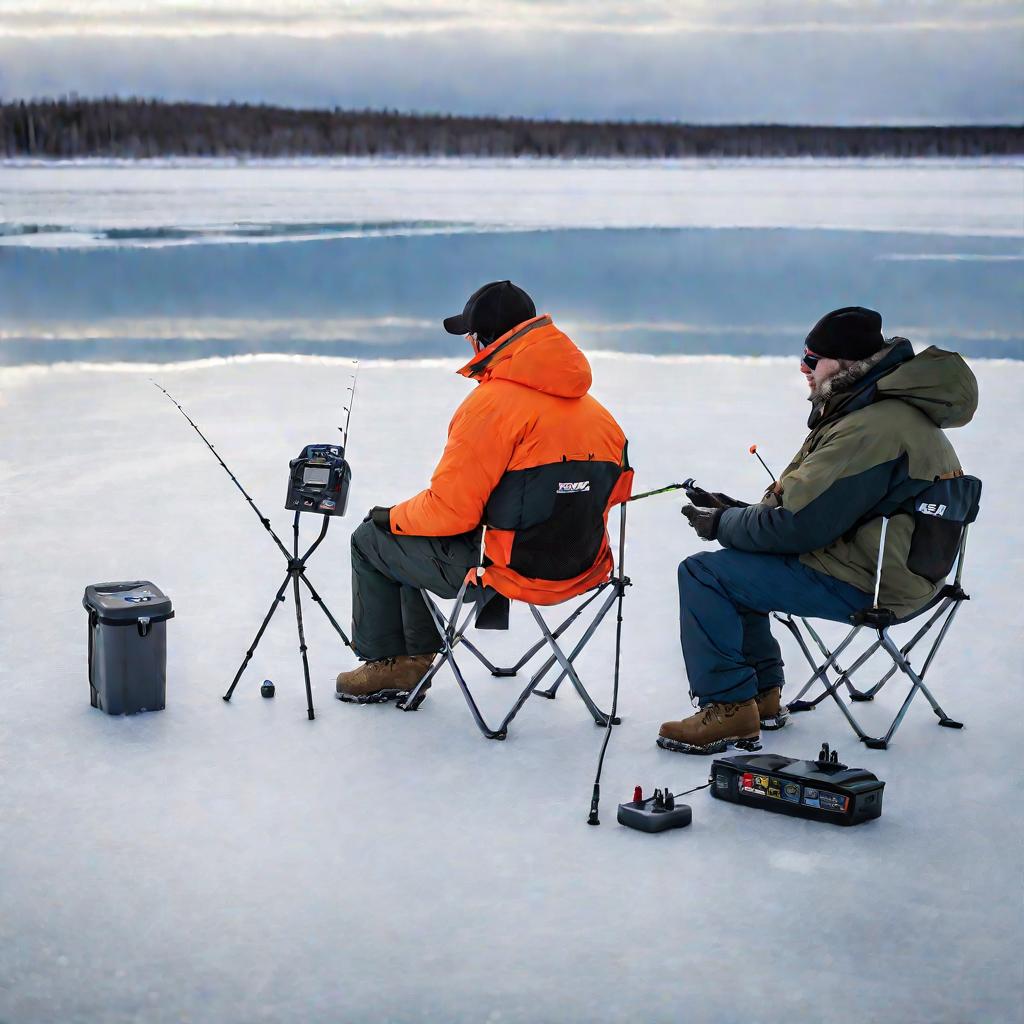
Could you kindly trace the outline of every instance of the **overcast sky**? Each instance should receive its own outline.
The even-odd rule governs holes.
[[[286,104],[559,117],[842,123],[1024,122],[1024,0],[591,0],[240,0],[147,0],[0,0],[0,96],[6,98],[80,93],[158,96],[168,98],[265,101]]]

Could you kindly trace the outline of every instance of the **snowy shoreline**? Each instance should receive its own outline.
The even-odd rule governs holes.
[[[209,157],[155,157],[134,159],[99,157],[62,158],[1,158],[0,167],[23,168],[98,167],[103,168],[195,168],[370,167],[473,167],[484,168],[527,167],[633,168],[642,167],[684,168],[701,167],[806,167],[810,169],[862,167],[922,167],[941,168],[1024,167],[1024,154],[998,157],[854,157],[844,158],[811,156],[795,157],[749,157],[737,158],[715,157],[655,158],[574,158],[525,156],[513,158],[476,157],[408,157],[402,156],[356,157],[311,157],[251,158],[243,156]]]
[[[71,361],[0,366],[0,381],[14,382],[53,374],[102,373],[146,374],[174,372],[199,372],[210,369],[235,366],[239,367],[266,364],[283,364],[345,368],[357,361],[361,371],[441,369],[456,372],[465,359],[423,357],[397,358],[359,358],[282,353],[252,353],[246,354],[162,362],[97,362]],[[614,362],[676,366],[700,365],[711,363],[726,366],[777,366],[794,365],[796,356],[763,355],[699,354],[657,354],[596,350],[585,353],[591,363]],[[987,367],[1021,367],[1021,359],[994,357],[969,357],[968,363],[982,362]]]

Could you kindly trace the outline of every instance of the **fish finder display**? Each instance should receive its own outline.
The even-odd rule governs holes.
[[[324,486],[328,483],[330,476],[330,467],[307,465],[304,470],[303,477],[303,485]]]

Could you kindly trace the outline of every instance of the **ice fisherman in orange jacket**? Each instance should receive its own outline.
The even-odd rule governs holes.
[[[506,597],[552,605],[590,589],[608,575],[612,564],[606,528],[608,499],[627,466],[625,436],[609,412],[589,394],[592,371],[583,353],[546,315],[539,316],[527,292],[506,280],[485,284],[468,299],[462,314],[444,319],[448,333],[467,336],[476,354],[459,372],[478,384],[452,417],[445,449],[426,490],[391,508],[375,507],[352,535],[353,648],[364,664],[338,676],[336,695],[346,702],[373,703],[405,697],[427,670],[441,646],[440,636],[419,590],[425,589],[443,598],[455,598],[470,569],[485,567],[481,582]]]

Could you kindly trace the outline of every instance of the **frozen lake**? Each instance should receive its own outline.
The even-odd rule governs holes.
[[[0,167],[0,695],[0,1023],[9,1024],[252,1024],[256,1021],[535,1024],[733,1024],[1017,1024],[1021,1003],[1022,774],[1012,758],[1020,739],[1022,486],[1024,171],[1015,165],[389,165]],[[352,427],[353,507],[315,556],[309,575],[341,621],[350,619],[348,536],[362,509],[406,498],[427,482],[451,414],[470,384],[452,372],[467,353],[439,324],[484,279],[516,278],[592,355],[595,393],[624,424],[640,491],[691,475],[743,498],[761,493],[765,474],[746,452],[753,441],[776,467],[800,446],[808,408],[795,358],[808,327],[830,307],[861,302],[883,310],[887,332],[964,351],[980,379],[979,415],[951,437],[967,470],[985,481],[981,516],[970,537],[965,605],[928,680],[964,731],[942,730],[919,698],[887,752],[862,748],[829,704],[764,737],[765,751],[813,757],[824,740],[887,781],[883,818],[847,831],[690,796],[695,822],[686,831],[650,837],[615,826],[614,808],[637,784],[685,789],[705,781],[708,762],[656,749],[658,724],[689,711],[678,632],[675,564],[701,546],[669,496],[638,503],[630,513],[621,715],[605,769],[601,829],[584,825],[600,736],[573,695],[527,703],[504,744],[481,740],[452,681],[444,677],[415,716],[332,701],[333,675],[352,660],[315,608],[306,612],[317,721],[307,722],[291,609],[276,617],[230,706],[220,700],[283,573],[281,559],[208,451],[146,377],[154,376],[184,403],[280,531],[288,460],[305,444],[334,437],[354,355],[363,359]],[[171,595],[167,711],[115,720],[89,708],[82,592],[88,582],[150,577]],[[603,629],[587,650],[581,673],[607,702],[613,628]],[[508,680],[472,678],[486,714],[508,703]],[[483,634],[503,655],[526,644],[520,608],[507,635]],[[901,695],[891,685],[863,713],[869,724],[894,714]],[[791,684],[804,678],[799,651],[781,636]],[[276,700],[259,699],[262,678],[276,680]]]
[[[250,1024],[258,1021],[543,1024],[734,1024],[1017,1024],[1021,1002],[1021,926],[1020,701],[1023,434],[1018,430],[1024,362],[977,361],[982,403],[975,422],[950,434],[966,467],[985,481],[981,517],[972,532],[965,583],[971,595],[927,681],[964,731],[942,730],[919,697],[887,752],[863,748],[830,703],[763,738],[766,751],[813,757],[823,740],[887,781],[882,819],[847,830],[689,796],[695,823],[685,831],[650,837],[616,826],[613,807],[637,785],[688,788],[706,780],[707,762],[656,748],[658,724],[689,710],[678,635],[675,563],[701,546],[670,495],[638,503],[630,512],[620,728],[608,748],[600,829],[585,825],[600,735],[573,694],[527,703],[504,744],[481,739],[450,676],[442,677],[416,715],[332,701],[333,675],[352,661],[317,610],[305,610],[318,719],[308,723],[291,608],[276,616],[230,706],[220,700],[282,576],[283,561],[214,459],[140,368],[30,367],[0,368],[3,493],[0,610],[0,1020],[27,1024]],[[628,431],[639,491],[689,474],[742,497],[761,493],[765,474],[745,451],[756,440],[771,465],[782,463],[803,439],[806,404],[794,361],[595,356],[595,391]],[[164,368],[155,376],[184,403],[280,530],[288,460],[307,442],[330,436],[351,367],[309,358],[265,357]],[[333,527],[309,575],[342,621],[350,615],[347,536],[362,509],[408,496],[425,483],[452,411],[471,386],[447,365],[367,363],[352,420],[353,514]],[[89,708],[82,590],[87,582],[149,576],[172,596],[166,712],[110,719]],[[610,618],[589,648],[581,672],[606,702],[614,629]],[[470,672],[485,713],[511,703],[510,683]],[[520,607],[508,633],[472,637],[506,654],[532,639]],[[888,688],[862,714],[876,725],[898,708],[899,688]],[[799,652],[782,636],[791,683],[804,678]],[[276,700],[260,700],[259,682],[276,680]]]
[[[658,163],[637,165],[354,162],[291,166],[0,165],[0,364],[66,361],[165,361],[258,352],[401,357],[461,355],[461,343],[444,335],[438,325],[480,282],[509,276],[523,284],[589,350],[683,353],[790,354],[823,311],[845,304],[867,304],[883,311],[888,332],[982,356],[1024,357],[1024,305],[1019,300],[1024,264],[1024,168],[1011,164]]]

